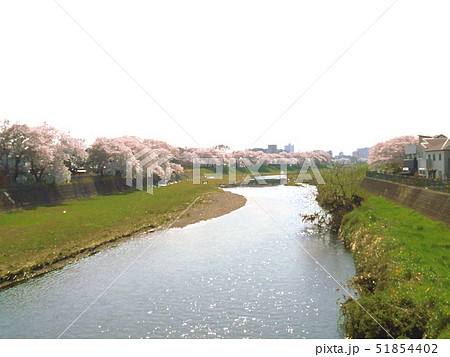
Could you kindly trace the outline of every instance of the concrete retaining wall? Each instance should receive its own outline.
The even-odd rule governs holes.
[[[366,177],[363,181],[361,185],[362,188],[376,195],[384,197],[404,207],[412,209],[434,220],[443,221],[450,229],[450,194],[442,193],[435,191],[405,185],[373,178]]]
[[[41,206],[45,206],[59,204],[68,201],[78,200],[88,198],[115,193],[125,190],[127,187],[124,178],[108,177],[106,178],[100,178],[90,181],[68,183],[70,184],[28,187],[20,187],[5,191],[0,191],[0,212],[5,212],[18,209],[26,209]]]

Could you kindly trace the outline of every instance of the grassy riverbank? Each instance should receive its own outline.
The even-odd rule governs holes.
[[[72,202],[50,207],[41,207],[31,210],[26,210],[5,214],[0,214],[0,284],[16,279],[31,276],[37,271],[42,270],[58,262],[77,255],[81,252],[94,251],[98,246],[138,232],[158,227],[172,220],[198,197],[202,197],[195,204],[207,201],[210,193],[219,191],[216,185],[209,184],[199,185],[194,185],[190,182],[181,182],[174,185],[154,189],[154,194],[150,195],[145,192],[130,190],[116,194]],[[192,217],[193,221],[202,219],[197,217]]]
[[[450,311],[449,307],[450,291],[450,273],[449,264],[450,232],[444,224],[430,219],[412,210],[401,207],[380,197],[368,195],[362,205],[344,216],[341,226],[341,235],[346,245],[353,253],[358,274],[352,284],[361,294],[360,303],[379,323],[395,337],[402,338],[450,338]],[[384,338],[386,334],[375,321],[352,300],[348,300],[342,307],[343,323],[347,335],[352,338]]]
[[[221,180],[208,180],[215,170],[201,169],[201,185],[192,185],[192,170],[186,170],[183,181],[176,184],[154,189],[154,195],[132,189],[116,194],[66,203],[59,205],[9,213],[0,214],[0,287],[34,276],[64,265],[74,258],[91,254],[121,238],[128,237],[138,232],[155,229],[171,222],[191,203],[198,197],[202,197],[196,203],[175,226],[185,225],[201,220],[220,216],[240,207],[245,204],[245,197],[222,192],[218,187],[220,185],[229,186],[229,177],[225,174]],[[239,169],[236,175],[238,184],[248,174],[248,170]],[[276,171],[272,167],[265,170],[271,173]]]
[[[328,214],[318,214],[303,218],[338,230],[347,247],[352,251],[356,263],[357,276],[350,282],[350,286],[359,292],[359,303],[395,338],[450,338],[450,273],[449,262],[450,232],[444,223],[434,221],[412,210],[397,205],[381,197],[372,195],[360,188],[366,169],[362,166],[331,167],[323,173],[325,185],[318,185],[317,200],[321,206],[327,209]],[[355,301],[350,298],[341,306],[342,322],[346,335],[351,338],[387,338],[387,334]]]

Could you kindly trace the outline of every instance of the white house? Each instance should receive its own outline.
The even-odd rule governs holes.
[[[404,163],[404,170],[431,178],[437,178],[446,179],[450,178],[450,139],[441,134],[442,135],[428,136],[419,135],[419,145],[410,145],[405,148],[405,154],[408,156]]]

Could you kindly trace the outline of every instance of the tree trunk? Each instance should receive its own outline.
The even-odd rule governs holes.
[[[19,173],[19,166],[21,159],[20,157],[16,157],[15,160],[15,168],[13,180],[14,183],[18,181],[17,180]]]
[[[35,179],[35,183],[39,183],[40,182],[40,178],[38,174],[38,172],[35,168],[33,162],[31,162],[31,170],[30,168],[31,173]]]
[[[5,180],[8,181],[9,171],[9,154],[10,153],[6,152],[5,157],[5,169],[4,167]]]

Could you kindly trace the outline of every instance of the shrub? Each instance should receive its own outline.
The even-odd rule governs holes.
[[[360,185],[365,175],[367,168],[366,166],[349,166],[333,164],[330,168],[321,172],[324,179],[325,183],[317,186],[318,192],[316,198],[320,206],[328,211],[303,216],[303,220],[312,222],[318,225],[324,225],[328,226],[334,231],[338,231],[343,217],[355,207],[360,205],[364,198]]]

